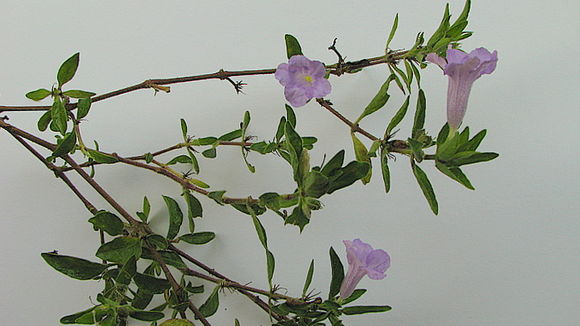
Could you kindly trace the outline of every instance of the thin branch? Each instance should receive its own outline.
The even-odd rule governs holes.
[[[371,134],[363,129],[357,124],[355,124],[349,120],[337,111],[332,107],[330,102],[326,100],[319,98],[320,99],[316,99],[319,104],[338,118],[346,124],[351,127],[352,132],[357,132],[363,135],[373,141],[379,140],[380,139]]]
[[[93,103],[142,89],[152,88],[157,90],[169,91],[168,87],[159,87],[162,85],[167,85],[213,79],[227,80],[231,83],[230,77],[274,74],[277,69],[264,69],[233,71],[226,71],[222,69],[214,73],[204,74],[191,76],[161,79],[149,79],[137,84],[96,96],[91,98]],[[407,55],[407,51],[394,51],[385,55],[351,62],[339,62],[335,64],[325,66],[330,73],[338,76],[344,73],[351,73],[370,66],[387,63],[395,64]],[[17,111],[48,111],[52,106],[40,106],[0,106],[0,112]],[[76,109],[78,102],[65,105],[68,110]],[[237,92],[243,86],[241,82],[232,82]]]
[[[182,257],[187,260],[206,271],[210,274],[215,276],[220,279],[230,282],[235,282],[218,272],[214,269],[208,266],[176,247],[171,243],[168,248],[175,252]],[[247,291],[248,290],[238,289],[238,291],[244,295],[249,298],[266,312],[273,316],[276,320],[283,320],[287,319],[286,317],[273,312],[268,304],[262,300],[257,296]]]
[[[155,248],[149,247],[154,258],[159,264],[177,297],[180,298],[181,294],[183,290],[181,286],[177,282],[171,273],[164,260],[157,250]],[[204,317],[196,306],[188,298],[188,306],[190,310],[194,313],[197,319],[199,319],[202,324],[206,326],[212,326]]]

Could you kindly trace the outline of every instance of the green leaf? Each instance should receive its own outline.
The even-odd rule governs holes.
[[[138,289],[134,296],[134,297],[131,303],[131,306],[136,308],[139,309],[145,309],[153,299],[153,294],[147,292],[142,290]]]
[[[145,241],[150,245],[155,248],[158,248],[163,250],[168,248],[169,244],[167,240],[162,236],[157,234],[153,234],[146,236]]]
[[[187,135],[188,131],[188,127],[186,121],[184,119],[180,119],[180,123],[182,134],[184,141],[187,141],[188,137]]]
[[[133,318],[142,321],[156,321],[161,319],[165,317],[163,313],[155,311],[134,311],[129,314],[131,318]]]
[[[89,149],[87,149],[87,155],[96,162],[99,163],[103,163],[108,164],[115,163],[119,161],[118,159],[112,156],[95,150]]]
[[[335,191],[351,185],[356,181],[368,175],[368,171],[370,170],[370,164],[354,161],[348,164],[339,171],[343,172],[335,179],[330,181],[329,187],[326,193],[330,194]]]
[[[89,222],[93,224],[95,228],[99,229],[107,233],[112,236],[120,235],[124,228],[124,224],[120,218],[113,214],[109,212],[105,211],[100,211],[93,217],[89,219]]]
[[[477,150],[477,149],[486,135],[486,130],[484,129],[478,133],[470,140],[464,144],[458,147],[457,151],[459,152],[468,151],[473,151]]]
[[[390,171],[388,165],[388,153],[385,149],[381,149],[380,156],[381,164],[381,168],[384,186],[385,187],[385,191],[387,194],[390,190]]]
[[[278,210],[281,208],[280,201],[280,196],[278,193],[272,192],[268,192],[261,195],[260,195],[259,199],[260,201],[260,205],[264,206],[273,210]]]
[[[342,264],[340,259],[332,247],[331,246],[329,252],[330,258],[332,275],[331,280],[328,298],[331,300],[339,293],[342,282],[344,278],[344,268]]]
[[[297,39],[293,36],[289,34],[285,34],[285,39],[287,54],[288,59],[293,56],[296,55],[302,55],[302,50],[300,45]]]
[[[39,130],[41,131],[45,131],[48,127],[52,120],[52,116],[51,118],[52,113],[51,110],[48,110],[42,115],[38,121],[37,125]]]
[[[387,102],[390,96],[388,93],[388,91],[390,84],[394,79],[394,75],[390,75],[386,81],[383,84],[377,93],[373,98],[370,103],[366,106],[363,112],[356,121],[355,124],[361,121],[365,117],[377,111],[383,107]]]
[[[187,147],[188,156],[190,157],[191,161],[191,165],[194,172],[194,173],[199,174],[199,164],[197,159],[193,152],[188,148]]]
[[[357,289],[353,291],[353,293],[347,298],[342,300],[342,305],[345,305],[356,300],[368,291],[365,289]]]
[[[312,259],[308,270],[305,282],[303,288],[302,296],[305,297],[312,281],[313,276],[314,272],[314,259]]]
[[[468,152],[461,152],[454,155],[449,162],[449,165],[459,166],[464,165],[473,164],[493,160],[499,156],[499,154],[491,152],[478,152],[470,151]]]
[[[275,260],[274,256],[270,250],[266,249],[266,256],[267,268],[267,272],[268,282],[271,284],[275,269]]]
[[[417,88],[421,88],[420,81],[421,77],[420,72],[416,66],[415,66],[414,62],[409,60],[411,68],[412,69],[414,74],[416,78]]]
[[[94,310],[95,310],[100,306],[95,306],[86,310],[73,314],[65,316],[60,319],[60,323],[63,324],[94,324],[96,323]]]
[[[437,138],[437,143],[438,145],[442,144],[447,140],[450,130],[448,123],[445,123],[444,125],[439,132]]]
[[[425,155],[423,151],[423,143],[417,140],[410,138],[408,138],[407,142],[413,152],[413,158],[418,162],[422,162],[423,159]]]
[[[342,308],[342,312],[346,315],[354,315],[370,313],[377,313],[384,312],[388,311],[392,309],[390,306],[353,306],[349,307]]]
[[[457,33],[453,30],[459,30],[460,33],[466,26],[467,25],[467,21],[471,6],[471,0],[466,0],[466,2],[463,9],[461,13],[456,20],[450,27],[449,29],[449,33]]]
[[[366,146],[358,139],[354,133],[351,133],[351,136],[353,143],[355,154],[357,161],[367,163],[371,166],[371,161]],[[366,184],[370,182],[372,175],[372,169],[369,168],[366,175],[361,179],[362,183]]]
[[[238,129],[227,133],[223,135],[218,138],[221,141],[232,141],[242,136],[242,130],[240,129]]]
[[[294,129],[296,126],[296,116],[294,111],[290,105],[286,104],[285,105],[287,120],[292,126]]]
[[[142,250],[141,246],[141,242],[139,238],[129,237],[119,237],[100,246],[96,253],[96,256],[104,260],[113,262],[123,264],[128,261],[132,257],[140,257]]]
[[[398,13],[397,13],[394,20],[393,24],[390,31],[389,36],[386,43],[385,50],[388,51],[389,49],[390,42],[391,42],[395,34],[398,27]]]
[[[256,214],[251,214],[253,223],[257,234],[260,241],[264,249],[268,249],[266,232],[260,220],[257,218]]]
[[[188,268],[187,267],[179,255],[172,251],[158,250],[158,252],[161,256],[164,262],[168,265],[175,267],[178,269]],[[142,252],[141,258],[151,260],[155,260],[150,250],[145,248]]]
[[[285,117],[281,117],[281,118],[278,125],[276,134],[275,136],[276,142],[279,142],[280,140],[284,135],[284,131],[286,122],[286,118]]]
[[[161,326],[195,326],[191,321],[183,319],[169,319],[171,320],[167,320],[160,324],[158,325]]]
[[[431,209],[436,216],[438,213],[438,205],[435,194],[433,190],[432,186],[427,176],[421,168],[413,162],[412,163],[413,173],[423,193],[429,204]]]
[[[223,206],[224,204],[223,197],[226,191],[222,191],[224,190],[220,191],[215,191],[209,192],[207,196],[212,199],[219,204]]]
[[[63,135],[66,133],[67,127],[67,122],[68,118],[67,111],[63,103],[60,99],[55,99],[51,109],[51,118],[57,130]]]
[[[180,155],[176,157],[175,157],[165,164],[169,165],[173,165],[178,163],[182,163],[191,164],[191,157],[187,155]]]
[[[42,88],[34,91],[28,92],[25,96],[30,99],[35,101],[39,101],[51,95],[51,91],[50,91],[46,89]]]
[[[285,224],[290,224],[298,226],[301,232],[310,221],[309,216],[307,216],[304,212],[301,207],[297,206],[293,210],[290,216],[286,217]]]
[[[77,119],[81,119],[88,115],[91,105],[92,101],[90,97],[86,98],[83,98],[79,99],[77,106]]]
[[[202,293],[204,292],[204,285],[195,286],[195,287],[190,283],[192,282],[188,282],[188,283],[185,288],[185,289],[187,292],[195,294]]]
[[[77,139],[74,131],[70,131],[72,132],[66,134],[63,140],[57,147],[53,153],[52,155],[56,157],[60,157],[65,155],[72,151],[75,147]]]
[[[42,253],[41,256],[48,264],[56,270],[72,278],[80,280],[87,280],[92,279],[101,274],[107,267],[106,265],[93,262],[83,259],[70,256],[60,255],[53,253]]]
[[[194,139],[189,142],[193,145],[198,146],[213,145],[217,142],[218,138],[214,137],[203,137],[201,138]]]
[[[137,268],[136,263],[136,259],[135,257],[131,257],[122,267],[119,271],[118,275],[116,276],[115,281],[120,284],[129,285],[131,281],[136,273]]]
[[[61,65],[57,74],[57,79],[60,87],[62,86],[73,78],[77,70],[79,63],[80,57],[80,53],[76,53],[68,59]]]
[[[202,153],[203,156],[207,158],[214,158],[218,155],[217,154],[216,148],[209,148],[211,149],[204,150]]]
[[[419,92],[416,106],[416,110],[414,118],[414,123],[412,129],[413,133],[412,133],[414,138],[415,136],[419,130],[423,129],[425,120],[426,106],[426,100],[425,95],[422,89],[420,89]]]
[[[449,28],[450,13],[449,12],[449,4],[447,4],[445,10],[442,20],[439,26],[428,41],[426,46],[432,46],[436,44],[446,33]]]
[[[194,223],[193,218],[200,217],[202,217],[203,211],[203,209],[199,200],[188,191],[184,191],[183,196],[186,202],[187,206],[187,216],[188,216],[190,232],[194,233]]]
[[[183,214],[177,202],[173,198],[165,196],[162,196],[164,200],[168,210],[169,214],[169,226],[168,233],[166,238],[170,240],[174,238],[178,234],[183,221]]]
[[[80,90],[69,90],[64,92],[63,91],[63,95],[73,98],[81,99],[88,98],[92,97],[92,96],[96,95],[96,93]]]
[[[142,211],[144,215],[148,217],[150,213],[151,206],[149,201],[147,197],[145,196],[144,195],[143,201],[143,205]]]
[[[392,130],[402,121],[405,116],[407,112],[408,106],[409,106],[410,96],[407,96],[405,101],[393,117],[389,123],[386,133],[387,135],[391,135]]]
[[[200,313],[206,318],[211,316],[215,314],[216,313],[219,306],[219,289],[222,287],[218,285],[219,286],[216,286],[211,294],[207,299],[199,308]]]
[[[321,173],[317,171],[311,171],[307,173],[307,174],[304,180],[304,195],[311,197],[318,198],[325,194],[328,187],[328,182],[329,184],[328,178]]]
[[[388,67],[392,69],[391,72],[393,72],[393,70],[402,78],[405,83],[407,89],[411,94],[411,87],[412,79],[412,75],[408,75],[395,65],[392,65]]]
[[[194,244],[198,245],[205,244],[209,242],[215,238],[215,233],[213,232],[198,232],[196,233],[186,234],[179,237],[179,239],[190,244]]]
[[[474,190],[474,188],[467,177],[461,170],[461,169],[456,167],[452,167],[450,168],[443,164],[443,163],[436,161],[436,166],[438,170],[452,179],[463,185],[469,189]]]
[[[290,122],[287,121],[285,125],[284,134],[290,150],[292,150],[295,154],[297,158],[300,157],[303,146],[302,139],[295,130]]]
[[[146,274],[136,273],[133,279],[138,288],[146,292],[153,294],[160,294],[171,287],[169,281],[165,279],[160,279]]]
[[[330,176],[334,174],[335,172],[341,168],[344,161],[345,150],[341,150],[331,158],[323,167],[321,171],[322,174],[326,176]]]

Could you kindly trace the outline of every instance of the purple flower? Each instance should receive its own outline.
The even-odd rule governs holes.
[[[326,73],[325,66],[319,61],[312,61],[302,55],[295,55],[290,58],[288,63],[283,63],[278,66],[275,73],[276,79],[285,87],[284,92],[285,97],[293,107],[298,107],[305,105],[310,99],[323,97],[329,94],[331,90],[330,82],[324,78]]]
[[[486,49],[482,47],[474,50],[468,54],[456,49],[447,49],[446,60],[433,53],[427,55],[426,60],[438,65],[444,70],[444,74],[449,76],[449,81],[447,101],[447,117],[449,126],[454,129],[457,130],[463,120],[466,110],[469,94],[473,84],[482,74],[490,74],[495,70],[498,59],[496,50],[492,54]]]
[[[346,240],[342,242],[346,245],[347,254],[347,258],[349,266],[346,276],[341,284],[340,293],[340,298],[344,299],[348,297],[352,294],[360,280],[367,274],[370,279],[379,280],[385,278],[385,272],[390,265],[390,256],[384,250],[378,249],[373,249],[369,244],[362,242],[359,238],[352,241]]]

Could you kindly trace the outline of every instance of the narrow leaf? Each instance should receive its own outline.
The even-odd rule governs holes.
[[[34,91],[28,92],[25,96],[30,99],[35,101],[39,101],[42,100],[50,95],[51,95],[51,91],[50,91],[46,89],[42,88]]]
[[[190,244],[194,244],[198,245],[205,244],[209,242],[215,238],[215,233],[213,232],[198,232],[196,233],[186,234],[179,237],[179,239]]]
[[[216,313],[219,306],[219,292],[220,286],[216,286],[211,294],[208,298],[199,308],[200,313],[206,318],[211,316],[215,314]]]
[[[370,313],[377,313],[384,312],[388,311],[392,309],[390,306],[353,306],[349,307],[342,308],[342,312],[346,315],[354,315]]]
[[[96,93],[80,90],[69,90],[64,92],[63,91],[63,95],[73,98],[81,99],[88,98],[92,97],[92,96],[96,95]]]
[[[358,139],[354,133],[351,133],[351,136],[353,143],[355,154],[357,161],[367,163],[371,166],[371,161],[366,146]],[[370,182],[372,175],[372,169],[369,168],[368,172],[367,173],[361,180],[363,184],[366,184]]]
[[[370,103],[366,106],[363,112],[356,121],[355,124],[361,121],[365,117],[377,111],[383,107],[387,102],[390,96],[388,93],[388,91],[390,84],[394,79],[394,76],[391,74],[388,78],[383,84],[377,93],[373,98]]]
[[[474,191],[474,188],[467,177],[461,170],[460,168],[454,167],[450,168],[446,166],[442,163],[437,161],[436,164],[437,169],[452,179],[463,185],[469,189]]]
[[[80,53],[76,53],[68,59],[61,65],[57,74],[57,79],[60,87],[73,78],[77,70],[79,63],[80,57]]]
[[[41,256],[48,264],[56,270],[72,278],[80,280],[87,280],[92,279],[101,274],[107,267],[106,265],[93,262],[83,259],[70,256],[60,255],[53,253],[42,253]]]
[[[409,106],[410,96],[407,96],[405,101],[390,121],[388,126],[386,132],[387,135],[391,135],[392,130],[402,121],[405,116],[407,112],[408,106]]]
[[[58,157],[63,156],[67,154],[72,151],[75,147],[77,139],[74,131],[69,132],[71,133],[67,133],[63,140],[57,147],[53,153],[52,155]]]
[[[123,264],[128,261],[132,257],[140,257],[142,252],[141,243],[140,239],[132,237],[120,237],[112,240],[100,246],[96,253],[96,256],[104,260]]]
[[[167,236],[167,239],[171,240],[178,234],[183,221],[183,214],[177,202],[173,198],[165,196],[162,196],[164,200],[168,210],[169,214],[169,228]]]
[[[134,281],[138,288],[149,293],[156,294],[160,294],[171,287],[171,286],[168,280],[164,279],[157,278],[146,274],[136,273],[134,277]]]
[[[329,251],[331,266],[332,274],[329,292],[329,297],[328,295],[329,300],[335,297],[339,293],[342,282],[344,278],[344,268],[338,256],[331,246]]]
[[[431,209],[436,216],[438,213],[438,205],[435,194],[433,190],[432,186],[427,176],[421,168],[413,162],[412,163],[413,173],[423,193],[429,204]]]
[[[38,121],[37,125],[39,130],[41,131],[45,131],[48,127],[52,120],[51,114],[51,110],[47,111],[42,115]]]
[[[385,50],[388,51],[389,49],[390,42],[391,42],[395,34],[398,27],[398,13],[397,13],[394,20],[393,24],[390,31],[389,36],[386,43]]]
[[[302,55],[302,50],[300,45],[298,41],[293,35],[287,34],[285,36],[286,50],[288,59],[293,56],[296,55]]]
[[[381,164],[381,168],[384,186],[385,187],[385,191],[387,194],[390,190],[390,171],[388,165],[388,153],[385,149],[381,149],[380,156]]]
[[[77,119],[81,119],[88,115],[92,102],[91,98],[89,97],[87,98],[83,98],[79,99],[77,106]]]
[[[99,229],[107,233],[112,236],[120,235],[124,228],[124,224],[120,218],[113,214],[109,212],[105,211],[100,211],[93,217],[89,219],[89,222],[93,224],[95,228]]]
[[[306,296],[308,289],[309,288],[312,281],[313,276],[314,272],[314,259],[312,259],[310,264],[309,267],[306,278],[303,288],[302,297]]]
[[[421,88],[419,91],[416,107],[416,110],[414,118],[414,122],[412,130],[413,130],[413,136],[415,136],[416,132],[422,129],[423,129],[425,120],[426,106],[426,100],[424,92]]]

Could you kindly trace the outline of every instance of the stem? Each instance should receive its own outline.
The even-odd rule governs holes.
[[[276,69],[264,69],[233,71],[226,71],[222,69],[214,73],[190,76],[161,79],[149,79],[137,84],[96,96],[91,99],[93,103],[135,91],[142,89],[150,88],[167,91],[169,90],[157,86],[213,79],[227,80],[232,77],[275,74]],[[395,64],[407,54],[407,51],[395,51],[386,55],[364,59],[352,62],[340,62],[326,67],[330,74],[340,75],[346,72],[354,72],[360,69],[378,64],[389,63]],[[0,112],[17,111],[48,111],[52,106],[0,106]],[[65,105],[69,111],[77,108],[78,102]]]
[[[171,244],[170,243],[169,248],[185,259],[196,265],[204,270],[210,274],[215,276],[225,281],[231,282],[233,281],[223,275],[212,268],[208,266]],[[279,321],[287,319],[285,316],[279,315],[272,311],[269,305],[265,302],[261,300],[258,296],[254,295],[246,290],[238,289],[238,291],[253,301],[261,308],[265,311],[269,313],[272,317]]]
[[[183,290],[181,286],[177,282],[173,276],[170,271],[159,252],[154,248],[149,247],[156,262],[158,262],[165,275],[167,279],[170,283],[175,294],[179,299]],[[195,305],[188,299],[188,306],[190,310],[194,313],[197,319],[199,319],[202,324],[206,326],[212,326],[204,317]]]
[[[352,122],[345,117],[337,111],[332,107],[330,102],[326,100],[322,99],[318,98],[320,99],[316,99],[316,100],[319,104],[338,118],[346,124],[351,127],[352,132],[357,132],[363,135],[369,139],[373,141],[379,140],[380,139],[371,134],[360,127],[359,125]]]

